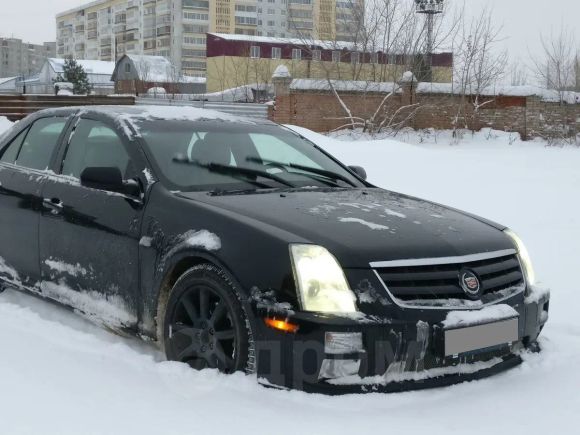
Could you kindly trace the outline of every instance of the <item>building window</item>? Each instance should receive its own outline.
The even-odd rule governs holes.
[[[318,50],[316,49],[312,51],[312,60],[316,61],[320,61],[321,59],[321,50]]]
[[[360,53],[356,52],[352,52],[351,55],[351,62],[352,64],[356,64],[360,62]]]
[[[272,54],[271,52],[272,59],[281,59],[281,48],[279,47],[272,47]]]
[[[300,49],[292,49],[292,59],[295,60],[301,60],[302,56],[302,50]]]
[[[276,26],[275,25],[275,21],[271,20],[270,19],[267,23],[267,26],[272,27]]]
[[[236,16],[235,17],[235,23],[241,25],[256,25],[256,20],[258,20],[254,17]]]
[[[258,46],[251,46],[250,49],[250,57],[253,58],[260,58],[260,47]]]
[[[206,21],[209,19],[209,15],[207,14],[202,13],[184,12],[184,18],[190,20],[197,20]]]
[[[335,62],[340,62],[341,58],[341,52],[339,51],[332,51],[332,61]]]
[[[267,12],[268,15],[275,15],[275,10],[273,9],[268,9]]]
[[[235,5],[235,9],[236,11],[245,12],[256,12],[256,6],[244,5]]]
[[[206,38],[204,37],[195,37],[185,36],[184,38],[184,42],[185,44],[204,45],[206,44]]]
[[[184,0],[183,3],[183,7],[196,8],[207,9],[209,6],[209,1],[203,0]]]
[[[130,73],[131,71],[131,65],[130,63],[126,63],[125,66],[125,72]]]

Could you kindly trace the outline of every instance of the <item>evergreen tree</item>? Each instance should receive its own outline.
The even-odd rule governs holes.
[[[76,62],[76,60],[70,57],[65,60],[65,63],[63,69],[63,73],[65,81],[73,84],[73,92],[75,95],[82,94],[88,94],[92,91],[92,87],[89,82],[88,77],[82,66]]]

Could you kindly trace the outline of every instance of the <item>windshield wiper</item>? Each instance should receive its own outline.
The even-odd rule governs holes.
[[[207,169],[210,172],[237,177],[242,176],[244,180],[256,185],[258,185],[264,188],[271,188],[271,186],[259,182],[253,178],[258,176],[275,181],[288,187],[294,188],[296,186],[280,177],[274,174],[271,174],[265,171],[249,168],[239,167],[214,163],[202,163],[198,161],[192,161],[186,158],[176,157],[172,160],[178,163],[187,164]]]
[[[358,186],[345,176],[328,170],[310,167],[292,163],[286,163],[270,160],[265,159],[261,159],[254,157],[248,157],[246,160],[250,162],[257,163],[268,164],[276,166],[280,166],[288,168],[300,170],[309,173],[319,175],[332,180],[340,180],[348,184],[353,187],[357,187]]]

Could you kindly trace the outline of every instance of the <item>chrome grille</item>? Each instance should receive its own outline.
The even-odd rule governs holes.
[[[468,269],[476,273],[480,280],[482,288],[482,299],[507,289],[520,287],[524,285],[524,278],[517,255],[511,254],[474,261],[468,261],[453,263],[384,267],[374,268],[378,275],[393,296],[402,301],[410,301],[434,299],[440,300],[444,299],[465,300],[469,299],[462,288],[459,281],[460,270]]]

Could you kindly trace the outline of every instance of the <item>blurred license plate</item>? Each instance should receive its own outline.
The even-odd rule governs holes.
[[[445,356],[455,355],[510,343],[518,341],[518,318],[513,318],[492,323],[463,328],[447,330],[445,332]]]

